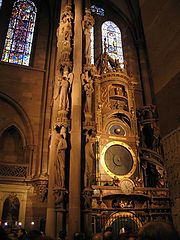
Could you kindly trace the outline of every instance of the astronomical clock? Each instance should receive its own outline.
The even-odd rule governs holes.
[[[115,63],[110,69],[110,63],[105,53],[101,58],[101,64],[100,69],[94,80],[94,94],[95,98],[94,105],[94,116],[96,132],[96,172],[95,170],[96,180],[92,186],[92,207],[93,211],[92,216],[99,222],[101,217],[102,223],[98,230],[110,226],[115,233],[119,227],[119,233],[122,233],[128,224],[137,230],[142,224],[139,214],[145,217],[147,208],[152,214],[152,219],[157,220],[162,220],[169,215],[169,203],[168,192],[162,158],[161,159],[159,141],[158,128],[156,128],[156,118],[154,106],[145,106],[140,109],[136,108],[135,97],[136,82],[133,77],[129,76],[126,71],[126,67],[121,68]],[[102,224],[105,218],[107,220],[105,226]],[[166,207],[167,212],[163,212]]]
[[[126,71],[120,70],[119,71],[109,72],[101,74],[98,79],[96,79],[95,91],[96,101],[95,109],[96,117],[95,115],[97,130],[97,138],[98,140],[96,170],[96,177],[99,182],[99,185],[108,185],[114,178],[118,179],[123,192],[124,192],[128,185],[131,190],[133,186],[133,179],[139,175],[139,163],[137,147],[138,142],[137,121],[135,114],[136,109],[135,105],[134,94],[135,81],[127,75]]]

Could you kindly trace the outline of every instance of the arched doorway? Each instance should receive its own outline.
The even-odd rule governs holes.
[[[138,232],[138,229],[142,226],[142,222],[141,221],[135,214],[136,213],[130,212],[115,212],[117,213],[112,213],[109,217],[105,225],[105,230],[107,227],[111,227],[112,229],[113,235],[113,239],[119,239],[120,234],[124,233],[129,231],[134,233]]]
[[[2,218],[3,222],[8,222],[8,226],[9,225],[13,226],[18,221],[19,217],[19,212],[20,204],[19,200],[16,195],[17,194],[11,193],[13,194],[9,194],[9,195],[5,200],[3,206]]]

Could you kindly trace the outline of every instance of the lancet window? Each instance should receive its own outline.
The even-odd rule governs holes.
[[[1,61],[7,62],[10,63],[22,65],[29,66],[33,39],[35,25],[37,9],[35,5],[32,1],[28,0],[18,0],[14,3],[13,7],[6,38],[4,47]]]
[[[102,24],[102,48],[104,52],[104,45],[106,45],[106,50],[109,56],[113,58],[115,61],[115,59],[119,61],[121,68],[125,67],[124,66],[124,59],[123,54],[122,43],[121,32],[117,25],[111,21],[107,21]]]

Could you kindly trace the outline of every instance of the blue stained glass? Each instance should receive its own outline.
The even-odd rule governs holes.
[[[9,29],[7,35],[8,39],[11,39],[13,35],[13,33],[12,29]]]
[[[9,62],[12,63],[17,63],[18,65],[18,58],[17,54],[12,54],[12,52],[9,56]]]
[[[30,59],[30,55],[24,55],[23,58],[23,65],[29,66],[28,65]]]
[[[104,16],[104,9],[96,6],[97,5],[92,5],[91,8],[91,12],[94,13],[95,13],[100,16]]]
[[[10,50],[11,46],[11,40],[10,39],[6,39],[5,43],[6,45],[6,50]]]
[[[18,60],[21,62],[23,58],[23,55],[19,54],[18,55]]]
[[[30,52],[31,48],[31,44],[29,43],[28,42],[25,46],[25,54],[28,54]]]
[[[30,56],[31,50],[32,48],[33,36],[35,24],[37,9],[34,3],[30,0],[18,0],[14,3],[13,7],[10,21],[3,52],[1,60],[7,62],[12,63],[29,66]]]
[[[27,40],[28,42],[32,42],[33,34],[32,32],[28,32],[27,36]]]
[[[18,47],[18,51],[19,53],[23,53],[24,51],[24,45],[20,43],[19,43],[17,47]]]
[[[3,55],[5,63],[6,62],[8,62],[9,56],[9,52],[4,52]]]
[[[106,38],[107,51],[110,57],[111,56],[115,61],[115,59],[119,60],[121,68],[124,68],[124,63],[123,65],[124,60],[123,53],[122,45],[121,34],[120,30],[117,26],[116,24],[115,24],[111,21],[107,21],[102,24],[102,48],[104,52],[104,42]]]
[[[30,22],[28,26],[28,31],[33,32],[34,28],[34,24]]]

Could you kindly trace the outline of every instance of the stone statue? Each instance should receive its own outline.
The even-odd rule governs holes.
[[[84,191],[83,193],[84,203],[84,207],[87,208],[91,208],[92,204],[92,192],[90,191]]]
[[[67,5],[63,11],[60,23],[56,33],[57,39],[57,47],[61,48],[63,43],[64,47],[70,47],[70,43],[72,35],[72,22],[73,18],[71,6],[69,5]]]
[[[54,164],[55,170],[55,185],[59,187],[64,187],[65,173],[65,151],[67,147],[67,143],[66,140],[62,134],[60,134],[57,149],[57,156]]]
[[[66,6],[64,13],[62,17],[61,24],[61,31],[63,35],[63,45],[67,47],[71,46],[70,45],[70,41],[72,34],[72,22],[73,18],[71,10],[71,6]]]
[[[4,207],[3,205],[4,211],[3,209],[4,215],[4,219],[5,219],[11,223],[16,223],[14,222],[18,220],[18,219],[20,203],[18,198],[17,197],[15,193],[10,193],[8,197],[4,202]]]
[[[91,53],[91,30],[94,24],[94,20],[92,16],[91,15],[91,11],[89,9],[85,9],[85,14],[84,18],[82,22],[82,25],[86,39],[85,51],[86,65],[90,65]]]
[[[141,187],[142,185],[142,179],[138,177],[136,177],[134,183],[135,181],[135,186],[137,187]]]
[[[65,71],[65,72],[60,80],[60,87],[59,104],[59,110],[68,110],[69,108],[69,98],[68,94],[73,81],[73,73],[69,73],[69,75],[67,71]]]
[[[82,74],[82,83],[84,87],[84,90],[86,94],[85,109],[84,107],[85,112],[92,113],[92,94],[94,90],[93,85],[93,79],[92,81],[91,76],[90,78],[87,70],[86,72]]]
[[[94,144],[95,142],[95,133],[92,132],[92,130],[89,130],[86,138],[85,153],[85,165],[84,182],[84,187],[90,187],[91,183],[92,184],[94,172],[95,162]]]

